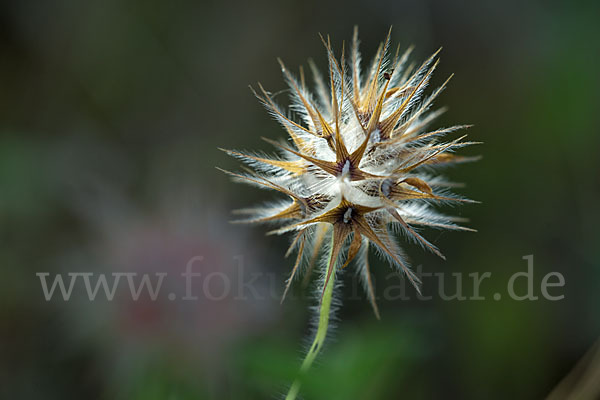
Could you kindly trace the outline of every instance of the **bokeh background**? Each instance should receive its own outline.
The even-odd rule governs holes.
[[[231,183],[214,166],[235,169],[238,164],[216,148],[267,149],[259,136],[282,137],[284,132],[263,110],[247,87],[259,81],[274,92],[284,89],[276,56],[294,69],[311,57],[324,69],[327,60],[317,32],[330,34],[337,50],[359,24],[364,58],[369,59],[392,24],[394,42],[416,45],[415,62],[444,46],[434,84],[441,84],[450,73],[456,74],[437,104],[450,106],[438,124],[471,123],[470,139],[486,142],[463,153],[484,155],[481,161],[445,171],[452,179],[468,183],[460,192],[483,203],[454,210],[479,230],[478,234],[425,232],[447,255],[446,263],[412,245],[406,249],[413,263],[430,272],[494,274],[480,289],[486,301],[419,301],[381,300],[382,321],[376,321],[364,296],[353,297],[351,273],[346,274],[344,296],[335,337],[303,389],[305,399],[535,399],[544,398],[574,366],[600,334],[599,291],[600,112],[599,107],[600,3],[592,1],[354,1],[81,1],[5,1],[0,6],[0,398],[25,399],[266,399],[283,394],[301,362],[313,301],[298,284],[282,307],[278,303],[292,259],[283,260],[287,239],[264,237],[265,228],[230,225],[230,210],[270,197],[264,192]],[[257,280],[257,294],[241,301],[232,295],[216,301],[129,301],[118,293],[114,301],[88,301],[77,287],[71,301],[45,301],[36,273],[101,272],[129,271],[181,273],[191,256],[206,257],[197,267],[204,274],[219,271],[235,278],[239,272],[234,256],[243,255],[244,271],[274,278]],[[504,289],[510,276],[527,268],[523,256],[534,254],[536,291],[544,274],[557,270],[565,276],[562,301],[495,301],[491,295]],[[390,269],[374,261],[376,279],[383,283]],[[425,294],[437,293],[439,283],[426,281]]]

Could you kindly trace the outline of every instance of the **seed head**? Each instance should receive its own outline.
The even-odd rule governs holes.
[[[471,201],[449,193],[449,188],[455,185],[436,173],[439,166],[474,160],[455,155],[454,150],[473,143],[463,141],[465,136],[446,142],[440,141],[445,134],[469,127],[464,124],[430,131],[427,126],[445,110],[430,110],[434,100],[445,87],[449,79],[427,96],[425,92],[433,72],[438,64],[437,51],[417,68],[407,63],[412,47],[400,55],[399,48],[391,56],[389,32],[366,71],[362,71],[357,29],[355,29],[350,58],[347,63],[343,50],[339,61],[335,57],[329,38],[323,40],[329,60],[328,84],[311,62],[315,83],[315,94],[307,89],[302,68],[298,79],[280,62],[284,77],[290,89],[291,103],[290,109],[298,118],[290,117],[261,85],[255,94],[271,114],[287,131],[291,143],[287,144],[263,138],[279,150],[279,156],[273,157],[247,152],[224,150],[229,154],[244,161],[253,170],[245,173],[226,172],[237,180],[285,194],[288,200],[238,212],[250,215],[240,222],[259,222],[276,224],[277,228],[269,233],[279,234],[293,232],[295,236],[289,251],[298,249],[298,255],[286,288],[286,293],[304,258],[310,271],[328,233],[334,237],[324,287],[335,267],[344,268],[354,259],[375,312],[378,316],[368,263],[368,247],[373,246],[394,266],[402,271],[418,290],[419,279],[410,268],[394,237],[398,231],[444,259],[438,249],[417,232],[418,227],[461,230],[471,230],[456,224],[457,219],[440,214],[434,207],[437,203],[466,202]]]

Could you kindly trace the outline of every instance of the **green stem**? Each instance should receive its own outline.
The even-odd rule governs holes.
[[[333,291],[336,272],[335,271],[335,263],[334,265],[334,269],[323,293],[319,311],[319,319],[317,331],[312,344],[301,366],[299,375],[294,381],[290,388],[285,400],[295,400],[300,390],[302,379],[311,366],[321,350],[327,334],[329,322],[331,303],[333,295]],[[326,274],[330,267],[331,254],[329,255]],[[333,244],[330,248],[333,249]]]

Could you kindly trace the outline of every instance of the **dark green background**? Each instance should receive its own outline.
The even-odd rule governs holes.
[[[322,69],[327,63],[317,32],[330,34],[336,49],[351,38],[353,24],[359,24],[364,58],[369,59],[392,24],[394,42],[416,45],[416,62],[444,46],[434,83],[440,85],[451,72],[457,74],[437,103],[450,108],[437,124],[471,123],[470,139],[486,142],[463,153],[484,155],[481,161],[445,171],[452,179],[468,183],[460,192],[483,203],[448,211],[467,217],[479,233],[424,232],[447,256],[446,263],[410,244],[405,247],[414,265],[422,264],[427,272],[493,273],[480,290],[486,301],[417,301],[381,301],[382,321],[376,321],[365,298],[344,301],[335,336],[302,391],[308,399],[509,399],[543,399],[592,344],[600,332],[599,287],[600,112],[598,2],[484,1],[205,2],[109,1],[3,1],[0,12],[0,397],[19,399],[266,399],[282,394],[300,364],[311,302],[297,286],[291,299],[280,308],[277,298],[293,260],[282,260],[287,240],[263,236],[265,227],[229,226],[229,210],[270,198],[270,194],[232,183],[213,167],[237,168],[237,163],[216,148],[269,149],[259,136],[275,138],[285,135],[253,97],[247,86],[259,81],[274,92],[285,89],[275,57],[282,57],[292,70],[312,56]],[[268,299],[182,304],[165,301],[131,305],[120,297],[112,303],[82,299],[45,302],[36,272],[51,272],[176,271],[193,255],[206,255],[209,271],[231,271],[234,254],[243,254],[250,270],[275,273],[275,282],[258,289]],[[509,276],[526,268],[525,255],[534,254],[536,291],[545,273],[559,271],[566,279],[562,301],[493,301],[492,294],[505,291]],[[372,262],[381,283],[390,271],[383,263]],[[424,293],[437,293],[437,282],[425,280]],[[351,274],[347,274],[343,297],[351,297]]]

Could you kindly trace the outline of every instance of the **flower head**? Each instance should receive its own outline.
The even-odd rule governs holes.
[[[425,95],[432,73],[438,64],[437,52],[416,68],[407,64],[411,47],[401,55],[398,48],[392,56],[389,32],[366,71],[362,71],[357,31],[355,29],[350,58],[346,61],[343,49],[339,62],[335,57],[330,41],[322,39],[328,54],[329,65],[328,84],[311,62],[316,89],[314,94],[308,90],[302,69],[298,79],[280,62],[284,77],[290,88],[291,102],[290,110],[299,118],[293,118],[274,102],[273,96],[260,85],[256,95],[271,114],[287,131],[291,144],[264,139],[279,150],[280,156],[270,157],[255,153],[225,150],[229,154],[242,160],[253,169],[249,173],[230,173],[237,180],[282,193],[288,200],[239,211],[250,216],[242,222],[260,222],[277,224],[276,234],[291,232],[295,234],[290,250],[298,249],[298,256],[286,288],[286,293],[304,258],[310,266],[323,246],[324,238],[329,232],[333,239],[323,287],[325,287],[336,265],[344,269],[353,259],[362,277],[366,291],[378,316],[368,263],[368,248],[372,246],[394,266],[401,270],[418,289],[419,279],[410,268],[394,237],[398,231],[443,258],[438,249],[417,232],[418,227],[469,230],[456,224],[457,220],[443,215],[434,209],[436,203],[462,202],[469,201],[447,191],[453,184],[435,173],[439,166],[467,161],[473,158],[455,156],[454,150],[472,143],[463,141],[464,136],[445,142],[441,140],[444,135],[468,127],[464,125],[432,130],[427,127],[444,110],[430,110],[434,100],[449,82]]]

